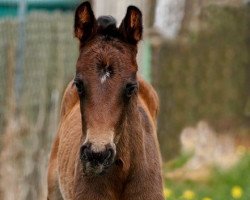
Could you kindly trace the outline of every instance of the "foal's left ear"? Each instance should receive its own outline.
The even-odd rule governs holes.
[[[127,12],[119,28],[119,32],[120,32],[123,38],[126,41],[133,44],[137,44],[142,38],[143,27],[142,24],[142,14],[140,10],[136,7],[134,6],[130,6],[127,8]]]
[[[75,19],[74,28],[75,36],[82,42],[86,42],[89,38],[95,34],[97,27],[97,22],[90,4],[89,2],[82,2],[84,3],[80,4],[76,10],[75,15]]]

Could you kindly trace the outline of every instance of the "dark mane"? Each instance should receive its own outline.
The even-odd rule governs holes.
[[[97,29],[97,33],[106,37],[107,38],[113,37],[114,38],[118,38],[119,36],[119,31],[117,27],[116,26],[116,21],[114,17],[110,16],[100,16],[97,20],[98,27]]]

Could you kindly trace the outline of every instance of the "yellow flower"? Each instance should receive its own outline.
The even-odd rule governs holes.
[[[234,199],[238,199],[242,197],[243,193],[243,191],[241,187],[239,186],[234,186],[233,188],[232,186],[231,193],[231,194]]]
[[[168,188],[164,188],[164,197],[167,198],[171,196],[172,195],[172,191]]]
[[[195,198],[195,193],[193,191],[189,190],[185,190],[182,196],[184,199],[191,200]]]
[[[203,200],[212,200],[212,199],[208,197],[204,197],[204,198],[201,199]]]
[[[239,145],[236,150],[236,153],[241,156],[245,154],[246,152],[246,147],[241,145]]]

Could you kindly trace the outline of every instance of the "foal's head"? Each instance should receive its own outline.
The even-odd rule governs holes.
[[[117,29],[115,20],[110,16],[105,16],[101,17],[96,20],[90,5],[88,2],[83,2],[77,9],[75,15],[75,36],[80,40],[80,54],[77,62],[76,69],[75,84],[79,93],[84,141],[80,149],[80,158],[83,164],[85,174],[101,174],[114,163],[116,155],[116,146],[119,140],[124,120],[129,106],[136,101],[138,86],[136,73],[138,68],[136,63],[137,43],[141,40],[142,34],[142,15],[139,9],[133,6],[127,7],[127,12],[120,26]]]

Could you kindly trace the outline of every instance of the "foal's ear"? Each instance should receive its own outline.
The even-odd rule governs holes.
[[[130,6],[127,8],[127,12],[119,28],[119,31],[124,39],[128,42],[133,44],[137,44],[142,38],[142,33],[143,29],[142,22],[142,14],[140,10],[136,7],[134,6]]]
[[[94,35],[96,31],[97,24],[93,11],[89,2],[84,2],[78,6],[75,13],[74,32],[76,37],[82,42],[84,42],[89,39],[92,35]]]

